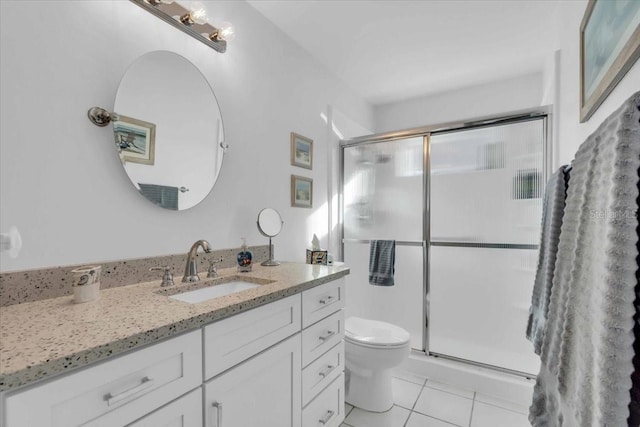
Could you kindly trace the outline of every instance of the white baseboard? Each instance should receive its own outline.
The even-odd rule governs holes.
[[[399,368],[400,370],[424,376],[432,380],[494,397],[527,407],[531,404],[533,388],[536,381],[486,368],[412,352],[409,357]]]

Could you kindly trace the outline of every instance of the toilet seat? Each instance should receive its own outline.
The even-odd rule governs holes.
[[[410,335],[406,330],[395,325],[384,322],[356,317],[348,317],[345,322],[345,341],[358,345],[366,347],[379,348],[396,348],[405,346],[409,343]]]

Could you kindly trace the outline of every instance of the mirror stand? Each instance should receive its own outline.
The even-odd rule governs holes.
[[[280,262],[274,260],[273,255],[272,237],[276,236],[282,231],[283,222],[279,213],[274,208],[266,208],[261,210],[258,216],[257,223],[258,228],[261,234],[269,238],[269,259],[261,263],[262,266],[279,266]]]
[[[263,266],[279,266],[281,263],[273,259],[273,248],[271,239],[272,239],[270,235],[269,237],[269,251],[268,260],[265,261],[260,264]]]

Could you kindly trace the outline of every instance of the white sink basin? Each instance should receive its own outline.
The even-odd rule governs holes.
[[[193,304],[228,295],[250,289],[256,288],[261,285],[238,280],[218,285],[203,288],[170,296],[169,298]]]

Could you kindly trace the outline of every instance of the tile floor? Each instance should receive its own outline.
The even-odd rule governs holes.
[[[347,404],[345,409],[347,415],[341,427],[509,427],[530,427],[527,417],[528,408],[475,392],[454,387],[411,374],[397,373],[393,381],[395,404],[390,410],[384,413],[375,413],[364,411]]]

